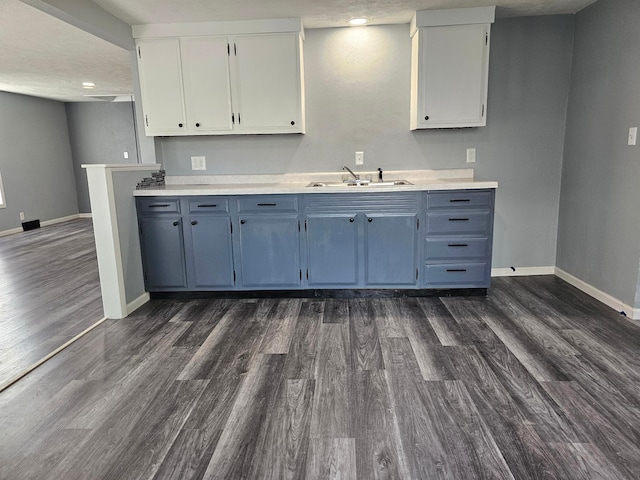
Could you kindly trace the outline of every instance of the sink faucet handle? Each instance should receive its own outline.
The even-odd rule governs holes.
[[[379,173],[378,174],[378,180],[382,182],[383,180],[383,172],[381,168],[379,168],[377,169]]]

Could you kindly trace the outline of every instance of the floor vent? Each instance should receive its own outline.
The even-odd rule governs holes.
[[[26,231],[40,228],[40,223],[39,219],[35,219],[37,220],[27,221],[22,223],[23,231]]]

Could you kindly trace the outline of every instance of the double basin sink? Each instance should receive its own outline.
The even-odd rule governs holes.
[[[307,187],[348,187],[371,188],[389,186],[414,185],[412,183],[406,180],[382,181],[375,181],[377,182],[362,180],[357,181],[335,182],[312,182],[307,185]]]

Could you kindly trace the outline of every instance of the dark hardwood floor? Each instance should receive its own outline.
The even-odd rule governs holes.
[[[191,300],[153,300],[126,320],[109,320],[0,395],[0,478],[5,479],[325,479],[638,479],[640,470],[640,326],[604,306],[555,277],[496,278],[487,298],[450,298]]]
[[[103,314],[92,223],[90,219],[79,219],[0,238],[0,386],[102,318]]]

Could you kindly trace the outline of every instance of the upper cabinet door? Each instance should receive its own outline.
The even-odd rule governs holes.
[[[412,46],[412,84],[411,129],[428,128],[441,128],[474,127],[486,125],[486,114],[490,24],[469,24],[426,27],[420,27],[414,36]]]
[[[302,110],[300,39],[297,34],[286,34],[244,35],[230,38],[232,59],[232,72],[234,88],[232,92],[236,126],[239,133],[304,133],[304,122]]]
[[[182,78],[179,40],[172,38],[165,38],[161,39],[142,39],[137,42],[138,65],[139,67],[145,128],[146,135],[165,135],[186,130],[185,112],[182,93]]]
[[[191,134],[198,134],[231,131],[232,127],[228,43],[226,37],[195,37],[180,39],[180,45],[184,86],[184,96],[186,107],[188,129]]]

